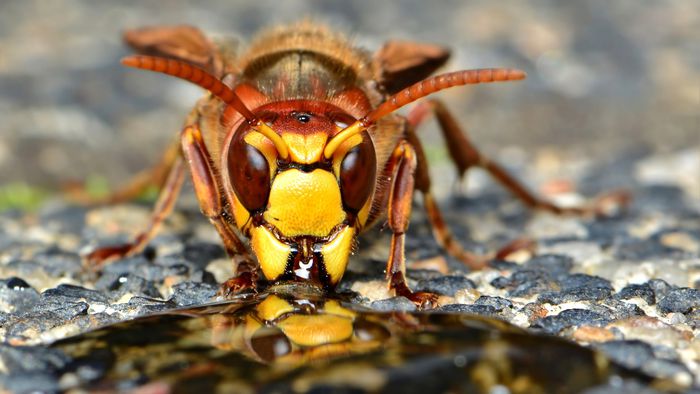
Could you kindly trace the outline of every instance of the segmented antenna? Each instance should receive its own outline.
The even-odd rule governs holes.
[[[199,86],[209,91],[227,104],[231,105],[247,120],[253,124],[257,119],[236,94],[227,86],[217,78],[200,68],[180,60],[152,56],[138,55],[134,55],[122,58],[121,63],[126,66],[158,72],[162,73],[186,80]]]
[[[351,125],[341,131],[328,142],[324,151],[324,156],[329,159],[335,150],[347,139],[367,129],[383,117],[410,103],[434,93],[452,87],[473,84],[521,80],[526,78],[526,73],[518,69],[495,68],[487,69],[465,70],[430,77],[402,90],[391,96],[382,104]]]
[[[435,76],[428,78],[398,92],[389,98],[374,110],[365,115],[365,123],[368,122],[372,123],[406,105],[435,92],[452,87],[473,84],[521,80],[526,77],[526,73],[516,69],[491,68],[487,69],[466,70],[448,73]]]
[[[260,120],[250,111],[237,94],[220,80],[203,69],[180,60],[152,56],[135,55],[122,58],[121,63],[126,66],[158,72],[189,81],[207,90],[240,113],[254,129],[262,134],[272,141],[281,159],[287,159],[289,154],[286,144],[280,136],[265,123]]]

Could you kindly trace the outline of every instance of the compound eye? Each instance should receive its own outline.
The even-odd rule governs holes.
[[[270,191],[270,167],[264,155],[256,148],[248,144],[243,138],[239,137],[232,141],[228,154],[227,160],[228,172],[230,177],[232,187],[237,197],[241,203],[250,213],[264,208],[267,204]]]
[[[340,167],[340,186],[343,203],[346,210],[355,213],[359,212],[365,204],[373,191],[376,175],[376,157],[373,144],[368,134],[366,132],[362,134],[363,140],[360,144],[350,149],[344,157]]]
[[[253,351],[265,362],[272,362],[281,357],[286,355],[292,351],[292,345],[282,330],[276,327],[266,327],[253,334],[253,335],[250,339],[250,345]]]

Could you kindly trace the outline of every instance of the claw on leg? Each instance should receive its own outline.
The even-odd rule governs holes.
[[[233,257],[235,263],[237,260],[236,271],[236,275],[226,281],[221,285],[217,295],[227,299],[244,292],[248,291],[257,292],[257,284],[259,277],[259,266],[247,256],[240,255]]]
[[[217,295],[227,299],[244,292],[250,290],[257,293],[257,280],[256,276],[249,272],[246,273],[243,273],[235,277],[229,279],[222,284],[221,285]]]
[[[402,296],[407,298],[413,302],[419,309],[432,309],[439,306],[438,302],[439,294],[421,291],[412,291],[406,283],[405,278],[403,273],[398,272],[391,276],[390,282],[392,287],[395,291],[397,296]]]

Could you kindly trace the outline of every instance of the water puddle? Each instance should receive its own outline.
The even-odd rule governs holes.
[[[420,393],[435,392],[532,393],[579,392],[586,388],[630,379],[645,385],[652,383],[650,379],[612,364],[601,354],[559,338],[533,335],[499,320],[463,314],[433,313],[374,312],[324,296],[312,288],[296,286],[279,286],[261,294],[232,301],[146,317],[114,325],[58,342],[53,347],[62,350],[72,359],[61,376],[61,386],[69,392],[73,389],[134,391],[139,393],[280,392],[387,392]]]

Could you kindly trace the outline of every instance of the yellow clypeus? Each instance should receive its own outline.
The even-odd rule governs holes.
[[[291,237],[305,235],[319,237],[328,236],[333,228],[342,223],[346,216],[343,209],[340,191],[337,180],[331,172],[319,169],[309,172],[304,172],[296,169],[292,169],[278,173],[272,184],[268,202],[268,208],[264,214],[265,221],[276,227],[284,236]]]

